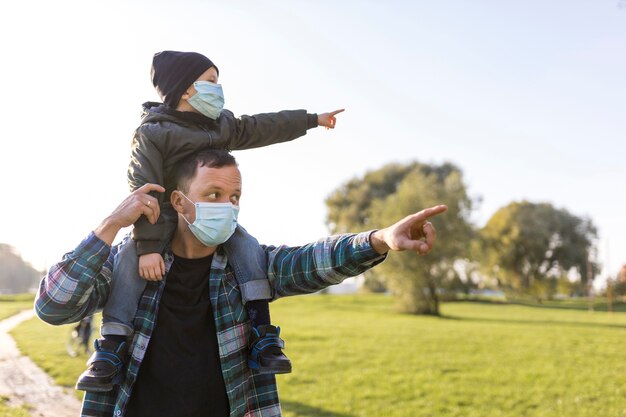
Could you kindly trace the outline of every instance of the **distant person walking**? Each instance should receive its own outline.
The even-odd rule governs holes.
[[[67,350],[69,355],[73,357],[77,356],[81,351],[87,354],[91,353],[90,341],[92,330],[92,316],[87,316],[80,321],[71,331],[67,344]]]

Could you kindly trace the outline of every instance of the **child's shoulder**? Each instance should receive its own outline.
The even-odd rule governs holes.
[[[198,139],[205,140],[207,134],[214,135],[218,135],[221,129],[219,124],[204,125],[193,120],[189,120],[166,113],[161,113],[157,111],[151,111],[143,117],[140,124],[135,131],[135,136],[157,143],[163,141],[185,139],[188,141],[194,141]]]
[[[135,134],[137,136],[142,136],[152,141],[173,137],[188,135],[198,129],[192,125],[190,125],[179,120],[155,118],[143,119],[141,123],[136,129]]]
[[[141,118],[140,124],[137,129],[141,131],[163,130],[185,128],[191,127],[189,123],[178,117],[173,113],[166,110],[163,105],[147,107],[146,104],[154,104],[152,103],[145,104]]]

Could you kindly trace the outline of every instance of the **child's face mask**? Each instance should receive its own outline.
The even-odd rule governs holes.
[[[196,81],[193,85],[197,92],[187,100],[192,107],[205,116],[215,120],[219,117],[224,105],[224,98],[222,88],[220,84],[216,84],[208,81]]]

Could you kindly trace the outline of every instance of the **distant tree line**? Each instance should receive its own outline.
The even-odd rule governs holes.
[[[498,210],[481,229],[471,222],[470,217],[476,202],[469,197],[460,168],[448,162],[439,165],[414,162],[406,164],[389,164],[348,181],[340,186],[327,197],[327,225],[332,233],[372,229],[398,220],[407,213],[440,203],[448,204],[448,212],[432,220],[438,232],[437,248],[427,256],[421,258],[407,253],[392,254],[381,266],[365,274],[365,287],[374,291],[390,291],[394,296],[401,311],[419,314],[439,314],[439,301],[443,298],[453,298],[480,289],[491,288],[515,295],[532,296],[539,300],[552,298],[558,295],[585,295],[599,269],[596,252],[597,230],[590,219],[576,216],[564,209],[557,208],[548,203],[535,203],[527,201],[512,202]]]
[[[7,244],[0,243],[0,294],[14,294],[27,292],[36,287],[43,273],[32,267],[29,263],[25,262],[15,248]]]

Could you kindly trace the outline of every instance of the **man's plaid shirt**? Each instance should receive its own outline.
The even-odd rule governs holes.
[[[251,326],[236,280],[223,251],[219,247],[213,257],[209,276],[210,296],[216,326],[221,366],[230,406],[230,417],[272,417],[281,415],[275,378],[272,374],[254,375],[247,366],[247,349]],[[382,261],[386,256],[375,253],[370,244],[370,232],[329,237],[301,247],[264,247],[267,257],[268,275],[275,299],[283,296],[312,293],[361,273]],[[55,325],[75,322],[103,308],[109,294],[113,259],[120,245],[111,247],[102,241],[92,232],[75,250],[65,255],[62,261],[52,267],[42,281],[35,302],[35,311],[42,320]],[[141,363],[155,325],[159,303],[167,278],[160,282],[148,282],[139,304],[134,323],[135,331],[126,361],[127,365],[123,382],[111,392],[99,393],[87,392],[83,402],[82,416],[123,416],[125,412]],[[169,250],[165,253],[166,276],[173,261],[173,257]]]

